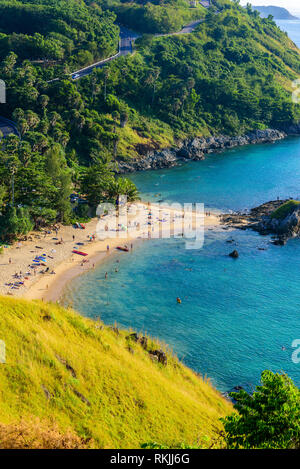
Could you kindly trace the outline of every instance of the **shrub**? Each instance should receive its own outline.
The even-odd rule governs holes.
[[[271,214],[271,218],[282,219],[283,219],[291,213],[300,206],[300,201],[295,200],[291,200],[286,202],[279,207]]]

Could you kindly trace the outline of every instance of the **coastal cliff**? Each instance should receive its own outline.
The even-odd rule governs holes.
[[[178,143],[178,146],[157,151],[151,151],[139,158],[126,161],[118,161],[118,174],[131,172],[157,169],[168,168],[178,165],[183,161],[192,160],[201,160],[205,159],[206,155],[215,152],[221,152],[227,149],[246,145],[264,143],[272,143],[276,141],[281,140],[287,136],[286,132],[274,129],[268,129],[264,130],[257,130],[246,135],[242,136],[220,136],[204,138],[199,137],[188,139]],[[294,130],[288,129],[290,133],[297,133],[296,125]]]

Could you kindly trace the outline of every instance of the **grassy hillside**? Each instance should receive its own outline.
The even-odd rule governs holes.
[[[104,326],[100,321],[96,322],[83,318],[71,310],[43,303],[0,297],[0,324],[1,338],[6,344],[6,364],[0,364],[0,448],[2,436],[12,431],[22,418],[21,427],[30,433],[30,446],[34,445],[34,435],[44,442],[46,424],[52,429],[56,439],[60,441],[67,431],[66,441],[76,441],[76,436],[86,439],[93,439],[87,444],[99,448],[120,448],[137,447],[146,442],[155,442],[171,447],[182,444],[207,446],[216,435],[216,431],[220,426],[219,418],[232,412],[232,407],[209,383],[181,364],[174,356],[169,353],[167,367],[152,360],[148,351],[162,347],[149,340],[146,351],[141,344],[126,338],[130,333]],[[45,439],[51,440],[51,435]]]

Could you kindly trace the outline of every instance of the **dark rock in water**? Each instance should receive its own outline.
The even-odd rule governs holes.
[[[244,390],[244,388],[243,387],[238,385],[239,386],[235,386],[233,389],[233,391],[237,391]]]
[[[222,393],[223,397],[228,400],[234,404],[237,402],[235,398],[232,395],[232,393],[236,393],[242,390],[247,392],[245,388],[242,386],[238,385],[227,391]]]
[[[272,241],[272,244],[280,246],[284,246],[286,244],[286,240],[284,239],[278,238],[280,239],[274,239],[276,240]]]
[[[237,250],[232,251],[229,255],[229,256],[233,258],[238,258],[239,256],[239,254]]]

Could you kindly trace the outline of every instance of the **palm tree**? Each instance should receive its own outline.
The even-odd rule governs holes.
[[[122,195],[128,196],[127,197],[128,202],[129,201],[133,201],[139,199],[139,193],[134,183],[127,178],[117,178],[112,182],[109,188],[108,193],[108,194],[110,198],[117,198]]]

